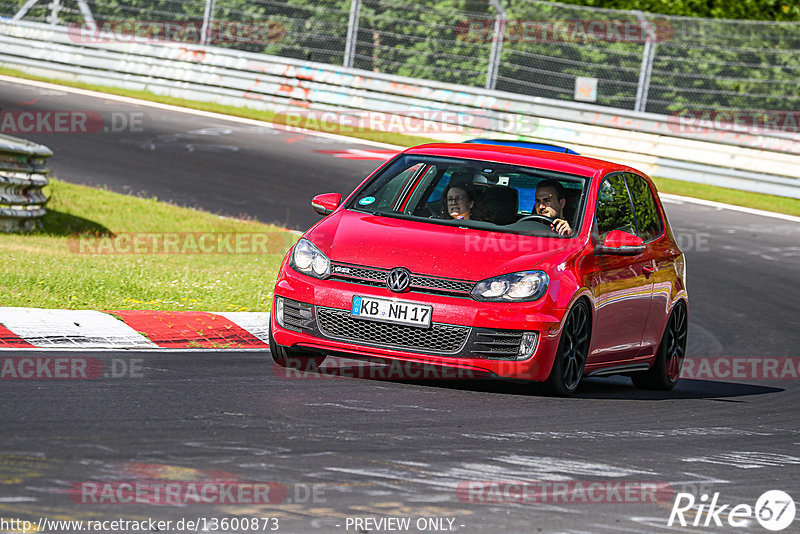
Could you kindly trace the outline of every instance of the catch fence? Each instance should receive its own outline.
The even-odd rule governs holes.
[[[800,23],[714,20],[595,8],[535,0],[418,0],[414,2],[394,0],[7,0],[0,0],[0,17],[115,32],[121,22],[139,24],[139,32],[168,34],[168,38],[370,71],[568,101],[577,100],[620,109],[665,114],[702,110],[746,110],[750,112],[797,111],[800,97],[795,88],[800,70]],[[164,32],[165,24],[174,23],[178,31]]]

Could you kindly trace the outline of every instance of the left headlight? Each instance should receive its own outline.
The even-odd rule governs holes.
[[[471,291],[471,295],[478,301],[514,302],[531,301],[541,298],[546,293],[549,282],[549,276],[544,271],[526,271],[503,275],[478,282]]]
[[[305,238],[301,238],[293,249],[290,262],[290,266],[295,270],[301,273],[317,278],[322,279],[327,278],[330,274],[330,261],[315,245]]]

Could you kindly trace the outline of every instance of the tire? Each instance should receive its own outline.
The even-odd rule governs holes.
[[[269,342],[270,352],[274,361],[278,366],[295,370],[316,372],[325,360],[326,356],[297,350],[277,344],[273,337],[271,327],[269,333]]]
[[[662,337],[654,363],[648,371],[630,376],[634,384],[637,388],[670,391],[678,381],[685,356],[688,322],[685,302],[680,301],[673,309]]]
[[[575,392],[582,378],[585,364],[588,354],[590,338],[590,319],[588,307],[585,301],[579,300],[573,307],[564,323],[557,351],[550,374],[544,385],[544,389],[547,394],[558,396],[570,396]]]

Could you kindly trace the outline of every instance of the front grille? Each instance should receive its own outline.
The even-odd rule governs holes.
[[[346,276],[354,278],[379,281],[383,283],[386,279],[388,272],[383,270],[349,266],[347,266],[348,271],[346,272]]]
[[[509,331],[482,329],[476,329],[472,352],[483,356],[490,359],[516,360],[523,332],[519,331]]]
[[[415,292],[455,296],[468,297],[475,283],[470,281],[452,279],[416,274],[412,273],[410,286],[410,290]],[[389,270],[360,266],[337,263],[333,263],[331,279],[366,285],[385,287]]]
[[[416,288],[438,289],[453,292],[470,294],[475,282],[470,282],[441,278],[430,277],[417,275],[413,275],[411,278],[411,287]]]
[[[433,323],[429,329],[370,321],[351,318],[349,311],[317,307],[317,319],[320,332],[329,338],[381,347],[433,353],[448,354],[458,353],[464,345],[470,332],[469,327]]]

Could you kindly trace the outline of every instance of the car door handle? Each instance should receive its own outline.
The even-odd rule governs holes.
[[[656,271],[656,267],[652,266],[644,266],[642,270],[644,275],[647,276],[651,275]]]

